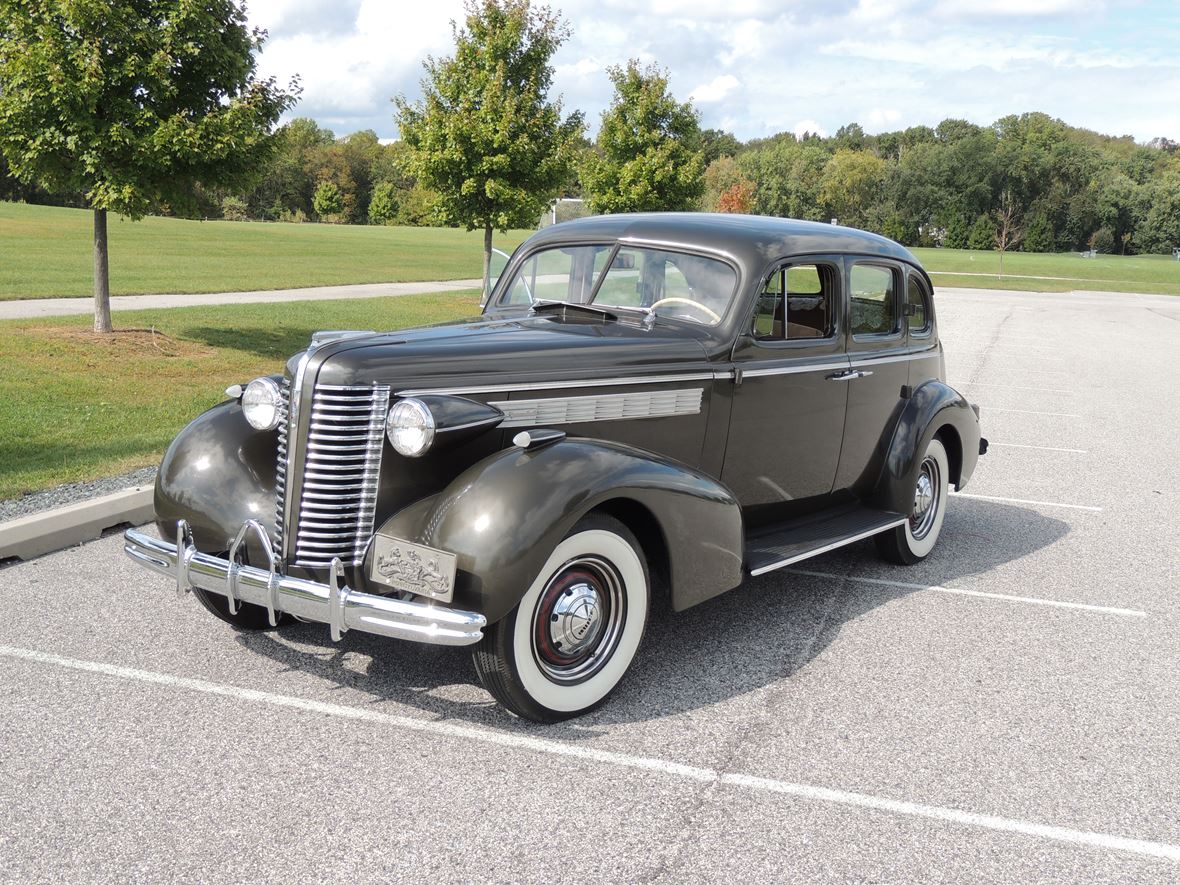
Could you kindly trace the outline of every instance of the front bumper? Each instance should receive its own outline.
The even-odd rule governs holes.
[[[179,596],[194,588],[225,596],[233,613],[241,602],[251,603],[267,609],[273,626],[280,612],[329,625],[334,641],[349,629],[395,638],[440,645],[465,646],[480,641],[487,620],[481,614],[355,591],[342,584],[343,569],[338,559],[333,562],[329,584],[281,575],[265,530],[252,519],[242,526],[227,559],[200,552],[194,547],[189,526],[182,519],[178,525],[176,542],[155,538],[133,529],[125,532],[125,553],[137,563],[174,579]],[[237,553],[250,535],[258,539],[271,561],[269,570],[239,563]]]

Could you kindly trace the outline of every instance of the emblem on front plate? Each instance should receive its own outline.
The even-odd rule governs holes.
[[[379,534],[374,536],[370,576],[372,580],[388,585],[396,590],[448,601],[453,595],[456,561],[454,554]]]

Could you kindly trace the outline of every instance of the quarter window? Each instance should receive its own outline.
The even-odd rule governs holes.
[[[771,275],[759,298],[754,325],[754,336],[760,340],[789,340],[826,338],[833,332],[834,272],[828,265],[802,264],[780,268]]]
[[[910,332],[919,334],[928,330],[929,322],[928,303],[925,286],[917,275],[912,273],[908,276],[907,287],[907,305],[906,312]]]
[[[874,335],[889,334],[898,330],[896,288],[896,275],[892,269],[877,265],[857,264],[852,267],[850,278],[851,300],[851,326],[853,335]]]

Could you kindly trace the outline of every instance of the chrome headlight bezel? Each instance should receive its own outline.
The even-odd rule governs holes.
[[[386,419],[386,434],[393,449],[405,457],[419,457],[427,453],[433,444],[437,428],[435,418],[429,407],[422,401],[412,397],[408,397],[399,400],[391,407]]]
[[[240,403],[243,414],[250,426],[257,430],[268,431],[277,428],[281,418],[282,396],[279,386],[274,380],[268,377],[260,377],[249,382],[242,393]]]

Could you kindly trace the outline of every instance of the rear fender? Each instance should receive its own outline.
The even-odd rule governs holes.
[[[528,450],[510,447],[470,467],[439,494],[418,502],[390,518],[379,530],[385,534],[456,553],[458,569],[454,602],[457,607],[482,612],[491,624],[511,611],[539,573],[550,553],[584,514],[613,501],[633,501],[647,509],[658,524],[667,548],[673,607],[680,611],[742,583],[743,525],[739,503],[721,483],[686,465],[623,444],[575,438]]]
[[[877,507],[908,514],[913,507],[913,490],[923,455],[931,439],[939,432],[954,432],[957,436],[962,456],[956,470],[953,464],[950,480],[957,488],[963,488],[972,474],[978,459],[980,435],[979,419],[968,401],[957,391],[942,381],[930,380],[915,389],[903,409],[895,429],[872,503]]]

